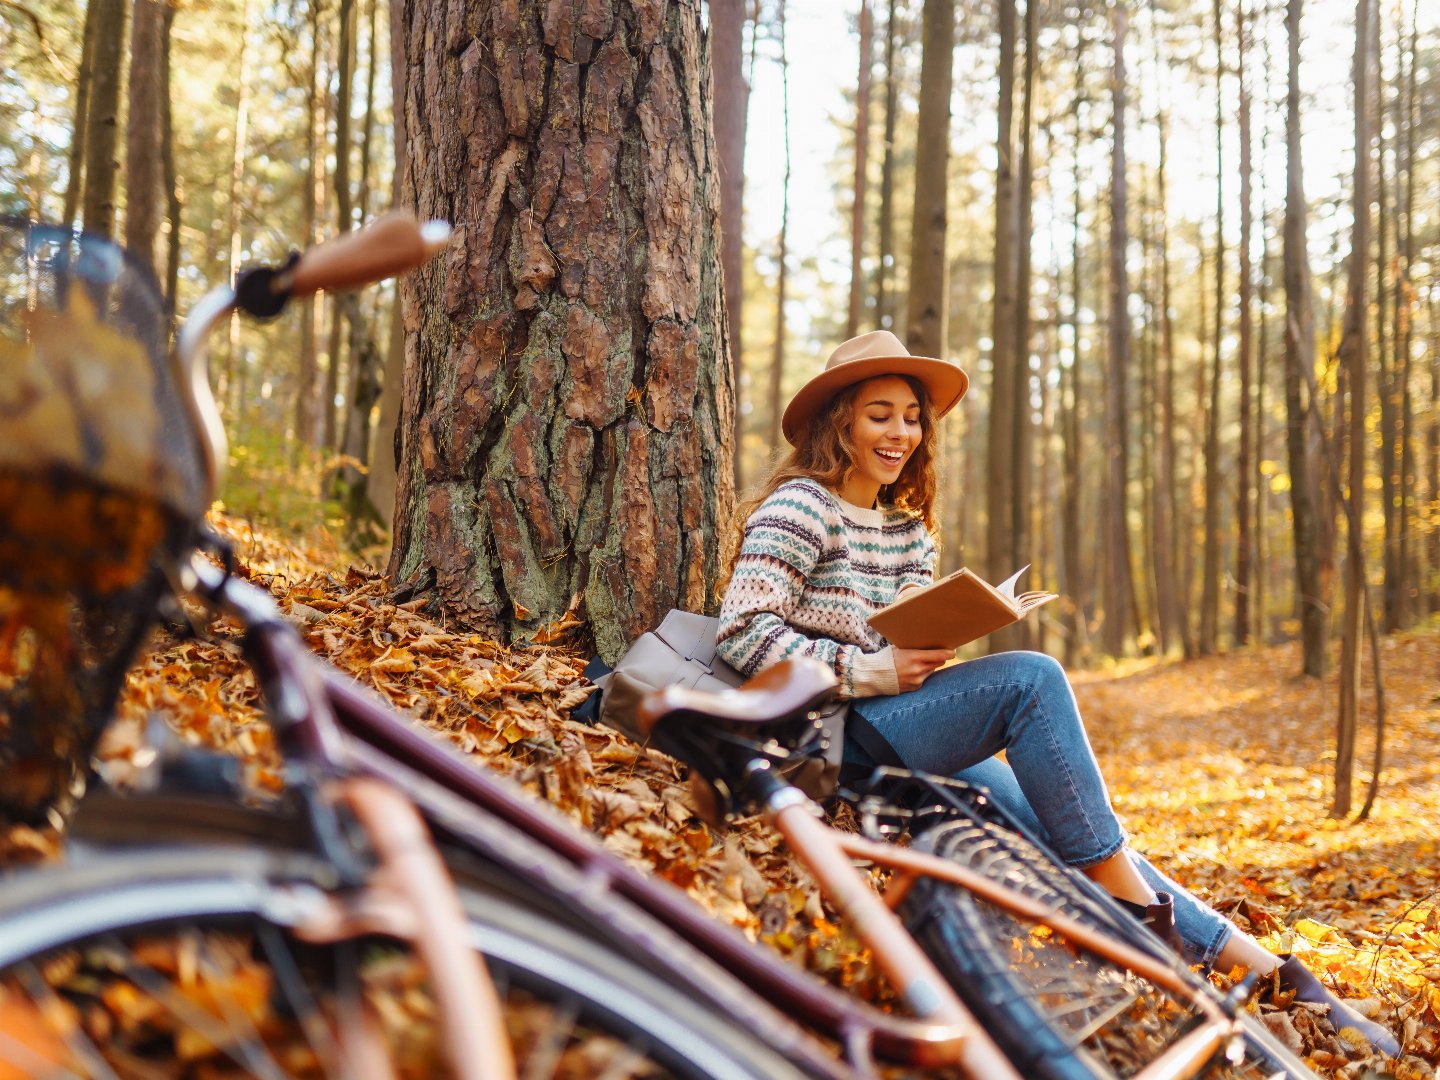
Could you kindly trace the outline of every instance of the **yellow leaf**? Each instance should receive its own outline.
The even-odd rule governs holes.
[[[1334,928],[1314,920],[1305,918],[1297,921],[1293,926],[1293,930],[1313,942],[1319,943],[1329,939],[1335,935]]]

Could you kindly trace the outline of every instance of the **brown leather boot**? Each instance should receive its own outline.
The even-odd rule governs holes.
[[[1169,892],[1159,891],[1156,895],[1156,900],[1148,905],[1142,905],[1122,900],[1118,901],[1123,908],[1160,938],[1165,944],[1180,956],[1185,957],[1184,945],[1176,930],[1173,897]]]
[[[1352,1028],[1360,1032],[1374,1049],[1391,1056],[1398,1056],[1401,1047],[1391,1032],[1381,1025],[1365,1018],[1348,1006],[1328,989],[1292,955],[1280,955],[1282,962],[1274,973],[1280,988],[1293,991],[1295,1000],[1327,1006],[1329,1021],[1337,1033],[1344,1028]]]

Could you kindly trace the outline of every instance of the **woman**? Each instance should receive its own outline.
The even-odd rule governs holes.
[[[1128,849],[1062,667],[1045,654],[1008,651],[938,670],[954,656],[949,650],[901,649],[888,644],[865,620],[904,591],[933,580],[936,422],[960,401],[969,379],[954,363],[910,355],[894,334],[879,330],[847,341],[833,352],[823,372],[804,385],[785,410],[781,429],[793,447],[748,509],[742,542],[724,593],[718,641],[720,656],[747,676],[796,654],[815,657],[834,667],[842,696],[908,767],[980,783],[1060,853],[1195,962],[1228,970],[1238,964],[1276,979],[1299,999],[1326,1005],[1335,1028],[1356,1027],[1377,1048],[1394,1055],[1400,1047],[1388,1031],[1345,1006],[1293,958],[1278,958]],[[846,762],[870,765],[874,760],[847,735]],[[1009,765],[994,758],[1003,749]]]

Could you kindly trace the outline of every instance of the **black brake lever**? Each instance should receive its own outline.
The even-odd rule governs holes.
[[[301,258],[299,251],[292,251],[286,262],[278,267],[258,266],[244,269],[237,276],[235,284],[235,304],[238,309],[255,318],[264,320],[273,319],[282,313],[291,298],[291,290],[286,282],[291,271]]]

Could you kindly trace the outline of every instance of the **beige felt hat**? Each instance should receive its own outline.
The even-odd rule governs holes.
[[[923,384],[939,418],[949,411],[961,400],[968,388],[968,375],[956,364],[943,360],[911,355],[895,334],[881,329],[849,339],[832,352],[822,372],[811,379],[796,393],[783,414],[782,433],[793,446],[800,433],[839,391],[870,378],[889,375],[912,375]]]

